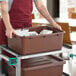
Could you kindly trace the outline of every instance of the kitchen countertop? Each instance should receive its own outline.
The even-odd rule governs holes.
[[[51,24],[44,18],[40,19],[32,19],[32,23],[40,23],[47,24]]]
[[[71,26],[74,27],[72,26],[76,27],[76,19],[71,19],[59,18],[58,18],[53,19],[57,22],[59,22],[68,23],[70,27]],[[32,19],[32,23],[38,23],[47,24],[51,24],[44,18],[40,19]]]
[[[49,24],[49,22],[44,18],[40,19],[32,19],[32,22],[35,23],[45,23]],[[64,23],[68,22],[68,19],[62,18],[55,18],[54,20],[57,22],[66,22]]]

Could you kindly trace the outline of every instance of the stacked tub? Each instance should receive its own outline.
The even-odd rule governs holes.
[[[63,31],[61,31],[53,27],[49,26],[39,26],[38,27],[34,27],[26,28],[26,29],[30,31],[28,32],[33,32],[33,34],[28,36],[24,35],[26,36],[21,36],[17,35],[12,38],[13,39],[8,39],[8,47],[15,51],[16,52],[22,55],[34,54],[39,53],[53,51],[61,50],[63,42]],[[23,60],[22,59],[21,65],[22,63],[21,69],[22,67],[21,71],[21,75],[24,76],[43,76],[41,75],[46,76],[62,76],[63,68],[64,61],[61,59],[54,56],[43,56],[41,57],[31,58]],[[15,73],[15,69],[14,67],[10,67],[9,65],[9,76],[16,76]],[[43,33],[43,31],[46,32],[47,30],[52,31],[54,32],[51,33]],[[32,31],[34,31],[38,34],[37,35],[33,35],[36,34]]]

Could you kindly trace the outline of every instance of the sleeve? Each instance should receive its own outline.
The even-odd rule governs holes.
[[[4,1],[8,2],[8,0],[0,0],[0,1]]]

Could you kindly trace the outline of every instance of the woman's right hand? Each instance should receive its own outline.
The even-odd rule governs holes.
[[[8,28],[10,29],[6,29],[6,35],[8,38],[12,38],[14,33],[15,36],[15,30],[12,28]]]
[[[6,1],[2,0],[0,3],[1,7],[1,13],[3,22],[5,26],[6,30],[5,33],[6,31],[5,35],[9,38],[12,38],[14,36],[12,35],[16,33],[13,31],[15,31],[12,26],[10,22],[10,17],[8,11],[8,2],[5,0]]]

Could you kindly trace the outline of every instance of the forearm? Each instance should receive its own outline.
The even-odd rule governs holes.
[[[11,23],[10,25],[9,15],[7,14],[2,14],[3,21],[5,25],[6,29],[12,28]]]
[[[10,25],[10,20],[8,12],[8,8],[6,4],[6,2],[1,2],[1,10],[3,21],[5,25],[6,29],[8,29],[12,28],[11,23]]]
[[[41,9],[39,9],[40,12],[42,16],[46,18],[51,24],[55,23],[55,22],[51,16],[50,15],[46,8],[43,6],[42,5]]]
[[[56,23],[53,19],[49,13],[47,9],[43,3],[42,1],[37,0],[35,3],[38,10],[41,14],[41,15],[47,19],[51,24],[55,24]],[[38,2],[37,3],[37,1],[38,1]]]

